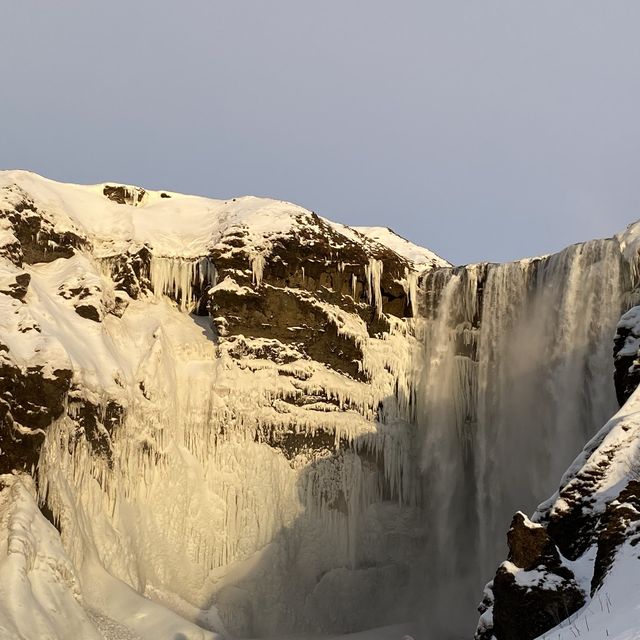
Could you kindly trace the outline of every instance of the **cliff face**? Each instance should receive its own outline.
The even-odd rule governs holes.
[[[412,410],[411,370],[415,342],[412,321],[419,272],[448,264],[432,253],[380,228],[354,229],[331,222],[292,204],[254,198],[218,201],[113,184],[86,187],[58,184],[24,172],[5,172],[0,177],[0,473],[6,473],[6,494],[21,492],[29,511],[28,481],[15,480],[22,471],[35,477],[41,509],[57,526],[87,608],[105,609],[104,590],[122,595],[129,587],[181,614],[178,620],[154,613],[184,638],[205,638],[203,629],[251,636],[304,629],[345,631],[405,618],[403,594],[412,580],[409,553],[421,534],[406,510],[398,523],[399,505],[408,505],[406,473],[412,453],[404,422]],[[62,638],[54,614],[37,627]],[[131,618],[125,624],[145,638],[150,630]],[[394,428],[385,431],[376,421],[380,415]],[[390,534],[397,542],[395,549],[387,547]],[[17,614],[4,612],[18,627]]]
[[[550,637],[622,638],[637,621],[634,613],[638,602],[628,597],[636,588],[639,574],[634,549],[640,539],[640,459],[638,452],[638,439],[640,435],[640,393],[638,389],[638,364],[640,307],[633,307],[620,318],[614,340],[615,386],[621,409],[586,446],[563,477],[558,492],[540,506],[531,521],[523,514],[516,514],[508,534],[509,558],[499,568],[493,581],[488,585],[480,608],[481,616],[476,635],[478,640]]]
[[[631,306],[638,229],[614,238],[576,245],[554,255],[502,265],[455,267],[383,228],[349,229],[289,203],[248,197],[220,201],[123,185],[65,186],[25,172],[0,172],[0,537],[0,630],[30,638],[64,638],[67,618],[82,637],[182,637],[188,640],[354,631],[424,616],[423,632],[438,640],[467,628],[464,611],[451,620],[451,603],[472,613],[476,578],[495,567],[494,531],[525,501],[549,491],[548,482],[612,411],[613,394],[601,391],[610,369],[609,335],[622,309]],[[562,480],[561,489],[530,518],[516,513],[508,535],[509,555],[484,595],[478,638],[533,638],[575,611],[579,617],[606,590],[635,545],[637,494],[634,459],[638,330],[635,310],[623,317],[616,338],[616,388],[623,410],[593,439]],[[5,606],[1,585],[24,585],[20,607]],[[19,612],[29,609],[43,612],[35,625]],[[49,592],[62,604],[54,610],[46,605]]]

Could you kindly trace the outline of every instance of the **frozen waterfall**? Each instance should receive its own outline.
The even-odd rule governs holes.
[[[589,437],[615,410],[611,353],[614,328],[621,312],[632,303],[633,272],[616,238],[576,245],[552,256],[498,265],[485,264],[429,271],[420,283],[407,273],[405,284],[414,318],[390,318],[390,331],[381,338],[370,338],[364,321],[335,309],[339,330],[356,336],[369,382],[357,382],[308,360],[274,363],[265,358],[239,360],[226,354],[204,319],[187,314],[196,307],[200,292],[216,280],[214,265],[206,259],[153,258],[150,276],[156,300],[130,310],[131,327],[113,339],[129,352],[144,338],[150,345],[124,387],[126,414],[110,436],[110,456],[99,457],[65,417],[52,428],[40,455],[40,490],[61,525],[63,542],[76,566],[97,561],[111,574],[198,624],[220,618],[235,637],[262,637],[299,632],[348,632],[420,617],[426,625],[419,638],[442,639],[471,636],[477,599],[504,553],[505,532],[515,509],[531,509],[554,490],[561,474]],[[381,263],[372,260],[366,271],[369,301],[377,317],[382,313]],[[307,410],[290,400],[322,393],[336,402],[333,410]],[[304,444],[287,456],[268,440],[275,433]],[[251,263],[256,288],[260,285],[263,262]],[[267,349],[277,341],[257,337],[253,348]]]

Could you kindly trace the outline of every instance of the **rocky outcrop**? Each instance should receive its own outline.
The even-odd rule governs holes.
[[[23,369],[3,358],[3,346],[0,342],[0,474],[18,470],[33,471],[38,463],[39,452],[47,429],[52,422],[63,414],[72,376],[72,371],[65,369],[54,370],[52,375],[46,375],[41,367],[30,367]]]
[[[70,257],[76,250],[89,247],[89,241],[72,225],[61,226],[53,213],[37,207],[34,201],[23,189],[16,185],[9,185],[0,189],[0,232],[0,257],[4,257],[20,268],[24,263],[31,264],[42,262],[50,262],[61,257]]]
[[[638,358],[640,349],[640,307],[633,307],[620,318],[614,339],[614,380],[618,402],[622,406],[637,387],[640,382],[640,362]]]
[[[362,628],[369,620],[364,606],[379,610],[380,624],[397,619],[407,607],[402,595],[409,569],[403,546],[387,549],[386,536],[418,538],[413,527],[395,522],[398,503],[411,500],[405,476],[413,462],[406,425],[396,426],[411,409],[410,372],[418,271],[447,263],[411,244],[420,263],[362,232],[330,222],[293,204],[253,198],[218,201],[116,185],[59,185],[19,172],[5,189],[0,244],[0,311],[0,341],[6,336],[6,349],[0,348],[1,473],[24,469],[38,476],[42,512],[57,525],[77,558],[82,556],[83,535],[94,527],[97,541],[109,539],[121,552],[99,557],[109,572],[141,591],[148,581],[127,558],[140,557],[162,568],[151,580],[159,590],[179,563],[181,585],[167,584],[165,589],[205,608],[218,603],[230,629],[243,628],[251,637],[307,628],[330,631]],[[272,553],[269,583],[255,576],[230,576],[194,595],[192,588],[215,567],[220,570],[263,553]],[[297,549],[321,538],[316,554],[298,553]],[[383,415],[395,424],[384,434],[376,421]],[[371,538],[363,522],[365,509],[375,521]],[[157,545],[149,539],[160,526],[165,530]],[[150,526],[131,536],[139,518]],[[327,617],[317,602],[340,613]],[[75,517],[84,524],[81,536],[72,523]],[[305,565],[291,573],[292,557]],[[357,593],[363,606],[349,606]],[[376,234],[383,239],[394,235],[384,229]],[[243,594],[241,600],[225,597],[230,592]],[[246,607],[247,623],[238,621]]]
[[[312,213],[311,220],[299,220],[302,233],[279,238],[268,254],[256,256],[242,229],[234,229],[223,238],[209,258],[215,265],[218,284],[209,291],[208,306],[219,334],[228,338],[238,335],[276,339],[287,345],[293,345],[308,358],[321,362],[353,378],[364,379],[363,358],[358,336],[345,329],[341,316],[360,318],[370,336],[380,335],[391,327],[386,316],[407,317],[412,311],[409,292],[410,278],[417,276],[411,263],[386,247],[357,235],[352,239],[339,234],[324,220]]]
[[[152,292],[150,274],[152,253],[149,247],[143,245],[139,247],[129,247],[122,253],[102,258],[102,262],[110,273],[116,290],[123,291],[132,299],[137,299]]]
[[[142,202],[146,192],[143,188],[123,185],[105,185],[103,188],[103,195],[110,200],[118,204],[136,206]]]
[[[533,523],[523,514],[519,512],[514,517],[507,536],[509,548],[509,560],[501,565],[490,587],[491,598],[480,606],[484,618],[476,636],[477,640],[487,640],[493,637],[506,640],[532,640],[554,626],[561,620],[569,616],[584,604],[585,598],[571,571],[563,562],[556,546],[543,526]],[[490,619],[485,613],[492,608]]]

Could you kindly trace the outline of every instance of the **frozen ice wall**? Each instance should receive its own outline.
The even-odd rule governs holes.
[[[411,306],[412,319],[384,313],[383,262],[372,258],[365,267],[365,309],[300,290],[294,293],[354,345],[362,376],[347,376],[298,350],[294,341],[248,335],[215,336],[207,310],[207,290],[234,286],[240,295],[266,296],[274,287],[265,280],[265,254],[251,253],[250,276],[241,287],[229,276],[218,283],[214,263],[198,247],[189,256],[153,253],[148,271],[151,295],[142,290],[119,314],[106,313],[99,323],[80,317],[66,299],[54,293],[66,281],[65,266],[93,275],[97,305],[100,292],[113,292],[113,269],[80,257],[30,267],[31,295],[26,306],[72,357],[75,377],[65,416],[49,428],[39,464],[39,492],[58,520],[65,549],[86,591],[94,576],[112,576],[201,627],[236,637],[262,637],[306,632],[343,633],[423,617],[422,640],[440,640],[471,635],[477,598],[503,552],[504,533],[515,509],[531,509],[549,493],[587,437],[614,412],[611,341],[619,313],[630,304],[635,270],[618,238],[576,245],[556,255],[503,265],[479,265],[431,270],[419,281],[410,268],[397,281]],[[122,408],[122,420],[110,431],[97,419],[98,438],[85,437],[77,419],[88,402],[103,409],[111,402]]]
[[[429,600],[432,604],[431,629],[440,612],[450,610],[453,598],[461,611],[459,632],[470,634],[475,617],[474,604],[505,550],[505,532],[516,509],[533,510],[538,502],[557,488],[556,483],[588,438],[612,415],[617,407],[612,378],[612,340],[619,315],[631,302],[631,270],[616,238],[575,245],[555,255],[500,265],[478,265],[429,273],[423,282],[422,373],[418,383],[416,421],[422,440],[421,468],[428,498],[426,509],[433,527],[427,555]],[[449,615],[440,633],[456,634]]]

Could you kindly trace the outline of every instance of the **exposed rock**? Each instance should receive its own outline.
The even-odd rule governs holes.
[[[105,185],[103,189],[103,194],[109,199],[119,204],[135,206],[142,202],[146,192],[143,188],[123,185]]]
[[[390,329],[385,313],[404,318],[412,313],[408,286],[412,271],[410,262],[378,243],[361,238],[356,241],[341,236],[325,221],[314,214],[311,225],[304,226],[300,236],[279,238],[268,255],[259,257],[257,266],[251,247],[246,245],[246,235],[242,229],[234,228],[224,237],[209,257],[215,263],[219,285],[210,290],[208,304],[218,334],[228,337],[236,335],[275,339],[293,346],[307,356],[355,379],[366,380],[362,364],[363,353],[357,337],[344,330],[338,317],[341,313],[352,314],[360,318],[369,336],[381,335]],[[379,289],[380,301],[376,301],[374,277],[370,271],[372,262],[379,265],[380,273]]]
[[[107,400],[104,405],[97,405],[81,395],[81,390],[75,390],[70,395],[70,403],[69,414],[76,421],[78,428],[76,438],[85,438],[91,447],[95,454],[111,459],[111,435],[113,431],[121,422],[125,413],[123,407],[113,400]]]
[[[0,473],[7,473],[15,469],[31,471],[37,463],[40,449],[47,427],[64,412],[66,397],[70,387],[72,372],[68,370],[56,370],[51,377],[44,376],[41,367],[32,367],[22,370],[0,355]]]
[[[152,291],[150,275],[151,252],[148,246],[143,245],[139,247],[129,247],[126,252],[101,259],[109,268],[116,289],[126,292],[133,299],[137,299],[141,296]]]
[[[26,295],[31,278],[30,274],[24,272],[19,273],[13,273],[5,275],[0,273],[0,294],[4,294],[19,300],[23,300]]]
[[[532,640],[553,627],[584,604],[584,595],[576,582],[571,570],[563,564],[557,549],[543,526],[533,523],[519,511],[514,517],[507,536],[509,547],[509,561],[500,566],[493,581],[491,589],[493,601],[482,604],[482,614],[493,604],[492,629],[486,624],[481,625],[476,636],[477,640],[494,637],[498,640]]]
[[[622,406],[633,392],[640,382],[640,363],[639,359],[640,343],[640,307],[633,307],[620,318],[614,339],[614,379],[618,403]]]
[[[98,278],[82,275],[74,277],[60,285],[58,291],[59,295],[72,303],[77,314],[84,318],[97,322],[101,322],[106,312],[106,305],[103,295],[102,284]]]
[[[50,262],[61,257],[70,257],[77,249],[89,247],[88,240],[72,225],[67,225],[63,228],[59,228],[53,215],[36,207],[34,201],[18,186],[12,185],[0,189],[0,222],[12,235],[15,240],[0,247],[0,254],[10,260],[17,266],[21,267],[23,263],[32,264],[43,262]]]

